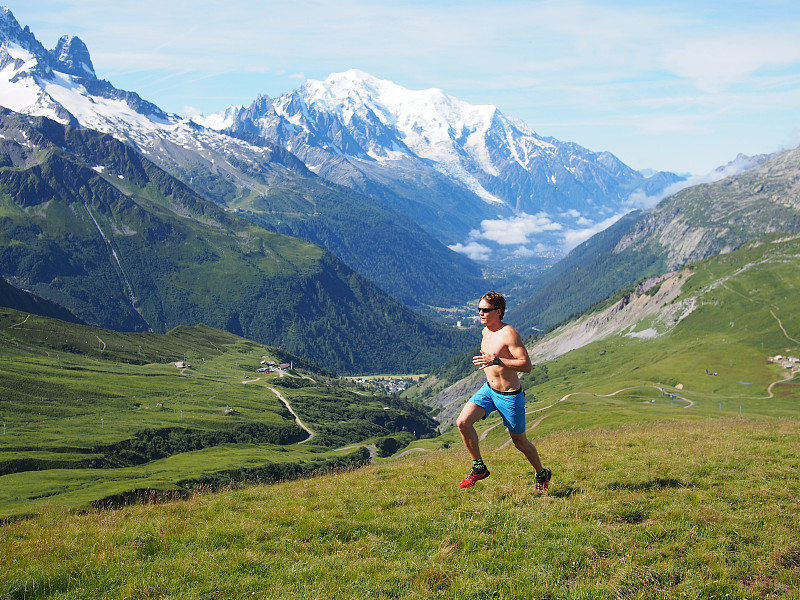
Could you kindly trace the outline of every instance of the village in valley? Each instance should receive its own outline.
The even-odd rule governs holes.
[[[785,369],[791,370],[795,374],[800,368],[800,361],[797,357],[791,356],[777,355],[769,358],[770,361],[780,365]]]
[[[380,376],[376,377],[361,377],[355,378],[356,382],[365,387],[371,387],[380,389],[390,395],[399,394],[406,390],[414,381],[417,376]]]

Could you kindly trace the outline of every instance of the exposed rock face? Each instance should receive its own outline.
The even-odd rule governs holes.
[[[621,239],[614,252],[621,252],[629,248],[641,249],[654,244],[667,253],[667,266],[673,268],[717,254],[730,252],[750,239],[771,233],[800,231],[800,148],[778,155],[757,168],[716,182],[688,188],[667,199],[642,219],[630,233]]]
[[[79,37],[65,35],[60,38],[53,52],[53,54],[59,65],[61,71],[74,75],[82,77],[95,77],[95,73],[88,49]]]
[[[545,339],[529,350],[533,363],[548,361],[602,338],[614,334],[621,334],[631,337],[655,337],[672,328],[692,312],[694,305],[693,301],[672,302],[680,295],[683,284],[692,273],[687,270],[647,280],[639,285],[634,293],[625,296],[619,301],[605,310],[558,329]],[[637,324],[647,317],[654,317],[648,328],[637,331]],[[659,284],[661,286],[653,293],[649,293]]]

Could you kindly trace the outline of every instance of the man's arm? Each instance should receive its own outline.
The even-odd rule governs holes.
[[[513,358],[502,357],[498,357],[499,365],[516,371],[528,373],[532,370],[532,364],[528,353],[518,332],[514,328],[510,328],[509,342],[506,347]],[[498,361],[494,361],[496,365]]]

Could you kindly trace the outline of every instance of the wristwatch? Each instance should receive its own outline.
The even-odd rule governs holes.
[[[496,356],[493,360],[492,363],[492,365],[502,365],[502,362],[500,361],[499,357]]]

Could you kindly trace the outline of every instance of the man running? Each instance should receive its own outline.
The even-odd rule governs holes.
[[[490,291],[480,298],[478,311],[483,328],[480,355],[473,357],[473,363],[485,372],[487,380],[477,393],[466,402],[456,422],[459,431],[473,463],[472,471],[460,484],[461,488],[473,487],[476,482],[489,476],[490,472],[482,460],[477,433],[474,426],[475,422],[486,417],[495,409],[499,412],[516,448],[522,452],[536,471],[535,487],[537,492],[547,492],[552,470],[543,467],[536,448],[526,437],[525,406],[525,395],[521,387],[518,372],[531,372],[532,363],[519,333],[511,326],[503,322],[506,304],[504,296],[497,291]]]

